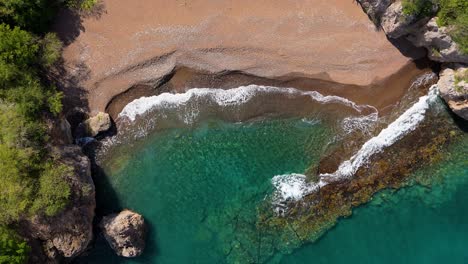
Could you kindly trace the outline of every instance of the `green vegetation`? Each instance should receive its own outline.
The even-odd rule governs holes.
[[[403,13],[406,15],[410,15],[415,16],[419,18],[426,17],[433,15],[435,2],[434,1],[424,0],[404,0],[402,1]]]
[[[0,263],[25,263],[30,248],[13,230],[6,228],[19,220],[39,214],[50,216],[57,214],[67,205],[71,191],[65,177],[71,173],[71,168],[62,164],[48,152],[48,137],[44,118],[58,115],[62,108],[62,93],[57,90],[47,74],[61,56],[62,44],[55,34],[46,32],[59,8],[64,5],[78,9],[89,10],[96,4],[97,0],[0,0],[0,165],[2,188],[0,195]]]
[[[0,264],[18,264],[25,263],[28,259],[28,254],[30,249],[26,242],[17,235],[13,230],[0,226]]]
[[[437,23],[441,26],[446,26],[450,28],[450,35],[459,46],[463,53],[468,54],[468,1],[464,0],[439,0],[439,11],[437,14],[438,18]]]
[[[437,22],[439,26],[447,26],[449,29],[449,34],[458,45],[463,53],[468,54],[468,1],[464,0],[402,0],[403,12],[406,15],[412,15],[421,18],[436,15],[438,17]],[[438,9],[437,13],[435,14],[433,12],[435,5]]]
[[[95,7],[98,1],[99,0],[70,0],[72,1],[68,1],[68,6],[71,8],[78,9],[86,11],[92,10],[94,6]]]
[[[456,73],[454,77],[455,79],[455,88],[456,92],[461,93],[467,93],[468,91],[464,90],[464,87],[459,83],[463,82],[466,84],[468,84],[468,70],[466,69],[464,70]]]

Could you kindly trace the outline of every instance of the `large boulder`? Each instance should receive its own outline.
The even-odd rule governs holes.
[[[447,67],[442,70],[440,74],[440,78],[438,84],[439,91],[441,96],[452,110],[456,114],[468,121],[468,67],[460,65],[452,65],[451,67]]]
[[[103,217],[100,226],[106,239],[117,255],[125,257],[135,257],[141,255],[145,247],[146,225],[143,216],[129,210],[124,210],[118,214],[114,214]]]
[[[98,114],[90,118],[79,124],[75,133],[75,138],[93,137],[97,136],[99,133],[104,132],[110,129],[112,123],[109,114],[101,112],[98,113]]]
[[[94,216],[95,204],[95,188],[91,175],[89,159],[84,155],[79,147],[75,145],[67,145],[53,149],[54,156],[58,157],[61,162],[73,168],[65,177],[71,189],[70,201],[67,207],[60,213],[51,217],[43,215],[37,215],[32,218],[27,220],[24,228],[28,230],[29,235],[34,238],[44,241],[44,250],[47,256],[54,259],[61,257],[70,258],[74,257],[86,250],[93,237],[92,224]]]

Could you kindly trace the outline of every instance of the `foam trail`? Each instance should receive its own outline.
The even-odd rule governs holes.
[[[154,109],[175,109],[188,104],[190,102],[199,99],[204,98],[220,106],[235,106],[244,104],[259,94],[274,93],[295,96],[310,96],[311,99],[322,104],[331,103],[337,103],[345,105],[354,109],[360,113],[365,109],[369,109],[374,112],[378,112],[374,107],[367,105],[359,105],[345,98],[337,96],[325,96],[315,91],[303,91],[293,88],[281,88],[268,86],[250,85],[231,89],[193,88],[184,93],[173,94],[169,93],[163,93],[159,95],[148,97],[142,97],[127,104],[119,115],[120,118],[126,117],[132,121],[135,121],[136,117]]]
[[[371,156],[382,151],[393,144],[404,136],[417,128],[420,123],[424,120],[426,112],[430,108],[431,104],[437,100],[438,94],[437,86],[433,85],[427,95],[423,96],[386,128],[382,130],[379,134],[366,142],[357,153],[353,155],[350,159],[342,163],[334,173],[319,174],[321,180],[317,183],[306,183],[306,176],[298,174],[293,174],[279,175],[272,178],[272,183],[276,190],[273,195],[273,203],[275,206],[283,204],[288,201],[292,200],[297,201],[306,195],[311,193],[324,186],[329,182],[336,180],[353,176],[361,166],[365,165],[370,160]]]

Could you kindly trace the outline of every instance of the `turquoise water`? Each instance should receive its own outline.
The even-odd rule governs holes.
[[[120,149],[103,168],[108,177],[97,181],[98,188],[110,185],[115,192],[97,194],[100,207],[111,209],[130,208],[144,215],[150,226],[147,248],[143,256],[130,260],[116,257],[99,236],[95,249],[90,256],[79,261],[85,263],[224,263],[228,262],[247,263],[242,253],[253,251],[249,247],[257,245],[253,240],[263,235],[256,232],[255,226],[257,207],[272,190],[270,180],[274,175],[296,172],[301,173],[309,166],[317,162],[333,134],[325,124],[305,122],[300,119],[275,119],[235,124],[218,121],[206,122],[194,129],[173,129],[160,132],[147,139],[139,149]],[[445,160],[416,173],[420,175],[428,175],[437,180],[430,186],[424,187],[417,185],[393,192],[387,191],[380,193],[368,204],[354,210],[352,217],[340,220],[338,224],[316,243],[305,245],[288,255],[278,253],[267,263],[468,263],[468,148],[468,136],[461,143],[454,145]],[[258,255],[273,253],[267,244],[263,246]]]
[[[464,140],[451,148],[446,160],[416,173],[423,175],[430,175],[437,180],[429,187],[423,187],[417,185],[394,192],[387,191],[379,194],[368,204],[355,210],[351,218],[343,219],[318,242],[304,246],[291,255],[285,256],[281,259],[281,263],[360,263],[364,264],[371,263],[423,263],[427,264],[446,263],[468,263],[468,135]]]
[[[150,224],[150,231],[147,249],[142,257],[131,261],[116,258],[103,242],[98,240],[96,253],[85,261],[92,263],[114,263],[119,261],[127,263],[223,263],[234,247],[250,246],[248,239],[255,237],[256,207],[272,191],[271,178],[276,175],[297,172],[302,173],[312,163],[317,162],[322,151],[331,138],[331,134],[326,126],[319,122],[306,122],[300,119],[275,119],[243,123],[226,123],[219,121],[206,122],[194,129],[172,129],[157,133],[150,139],[146,140],[144,146],[130,158],[126,154],[135,150],[121,150],[105,168],[109,182],[115,191],[121,208],[130,208],[142,214]],[[97,198],[101,205],[115,206],[115,197],[110,194],[102,194]],[[107,188],[97,181],[98,190]]]

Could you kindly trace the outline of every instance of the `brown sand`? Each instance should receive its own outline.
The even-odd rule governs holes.
[[[388,41],[383,32],[379,32],[354,0],[144,0],[132,1],[103,0],[102,15],[98,18],[92,16],[83,20],[80,34],[64,50],[65,65],[69,76],[80,76],[78,85],[86,91],[90,112],[102,111],[115,96],[138,84],[157,86],[176,69],[186,67],[196,71],[214,73],[211,77],[216,78],[220,72],[238,71],[248,75],[281,80],[285,85],[298,86],[307,89],[316,89],[300,79],[313,79],[318,82],[349,84],[349,87],[364,86],[368,88],[393,76],[394,84],[398,84],[397,72],[414,75],[418,72],[414,65],[408,65],[410,58],[406,57]],[[70,38],[70,15],[63,13],[57,23],[57,31],[65,38]],[[343,93],[360,101],[355,89],[344,90],[339,84],[333,93]],[[181,80],[177,86],[185,88],[188,84],[181,71],[173,82]],[[385,91],[378,95],[388,94],[392,97],[403,94],[396,86],[397,93]],[[192,86],[200,86],[204,83],[191,82]],[[333,90],[331,85],[321,85],[327,87]],[[364,89],[368,96],[372,93]]]

